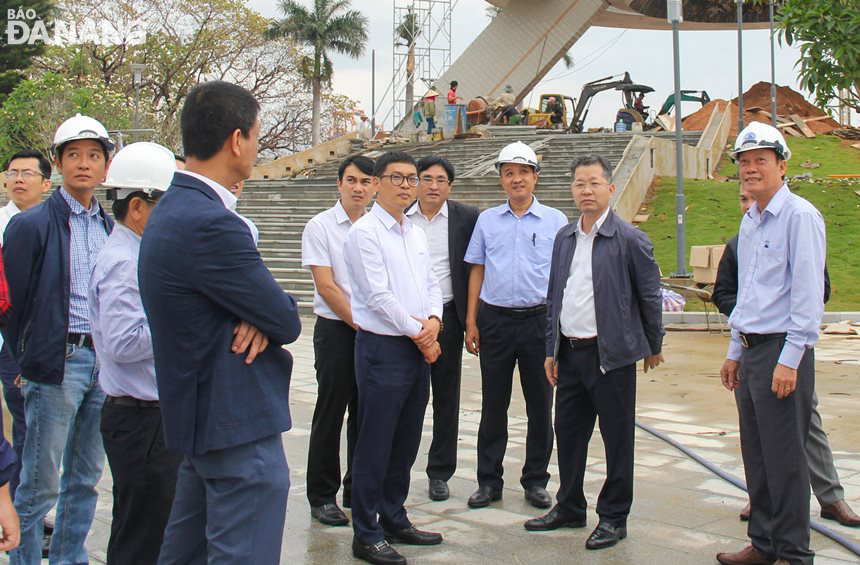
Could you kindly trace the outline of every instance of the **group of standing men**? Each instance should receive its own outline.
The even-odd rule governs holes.
[[[430,500],[446,500],[456,465],[462,347],[479,357],[482,376],[482,408],[478,439],[478,488],[467,503],[479,509],[501,499],[514,368],[518,366],[528,419],[526,457],[520,479],[526,501],[539,509],[553,506],[546,488],[553,444],[552,387],[558,385],[556,420],[562,488],[557,505],[545,516],[526,522],[527,530],[551,530],[562,526],[585,527],[586,504],[583,487],[588,441],[598,415],[608,452],[608,476],[598,504],[599,523],[585,545],[591,549],[607,548],[626,536],[626,520],[632,503],[635,363],[646,358],[646,370],[662,363],[659,274],[647,237],[616,217],[608,207],[614,188],[610,164],[597,154],[581,157],[571,164],[573,197],[583,216],[571,225],[563,213],[540,203],[534,194],[541,168],[532,148],[518,141],[502,149],[495,164],[507,202],[483,212],[449,198],[456,173],[444,157],[428,156],[416,162],[407,153],[389,152],[374,161],[360,156],[342,161],[338,174],[339,201],[307,223],[302,240],[302,264],[311,270],[315,284],[315,363],[319,388],[309,444],[308,495],[313,518],[332,527],[350,523],[335,497],[343,483],[343,505],[352,509],[354,555],[371,563],[400,564],[407,562],[390,544],[440,544],[443,535],[416,529],[404,508],[431,386],[433,391],[433,436],[426,470]],[[341,425],[347,410],[347,471],[342,478],[339,452]]]

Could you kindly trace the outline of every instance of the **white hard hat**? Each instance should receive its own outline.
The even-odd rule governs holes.
[[[753,121],[738,134],[734,147],[730,155],[733,162],[737,160],[737,155],[742,152],[754,149],[763,149],[761,148],[773,149],[781,159],[789,160],[791,156],[791,152],[781,132],[777,129],[768,124]]]
[[[174,154],[167,148],[158,144],[149,142],[137,142],[128,145],[115,154],[108,171],[108,177],[102,185],[115,190],[113,196],[114,200],[121,200],[136,192],[143,192],[150,196],[155,191],[166,191],[170,185],[174,174],[177,169]]]
[[[106,129],[100,122],[90,117],[82,115],[78,113],[73,117],[68,119],[60,125],[55,134],[54,141],[51,147],[52,154],[56,157],[59,153],[59,149],[68,142],[87,139],[96,141],[102,144],[109,153],[113,149],[114,145],[110,138]]]
[[[496,170],[500,172],[502,164],[509,163],[519,163],[532,166],[536,172],[540,172],[540,166],[538,163],[537,156],[533,149],[528,145],[520,141],[517,141],[506,146],[501,150],[495,164]]]

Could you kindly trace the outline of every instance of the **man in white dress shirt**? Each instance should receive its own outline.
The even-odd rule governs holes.
[[[302,266],[310,270],[314,281],[314,312],[317,316],[313,339],[318,393],[312,421],[308,452],[307,491],[312,517],[325,525],[342,527],[350,521],[335,501],[342,481],[344,506],[351,507],[351,474],[357,430],[357,392],[354,357],[356,330],[350,304],[350,289],[344,252],[347,235],[352,225],[363,216],[375,193],[372,181],[374,161],[367,157],[356,155],[347,158],[339,165],[337,185],[340,197],[333,207],[314,216],[305,227],[302,237]],[[344,415],[347,410],[347,471],[341,476],[340,441]]]
[[[353,321],[359,328],[356,338],[355,367],[358,390],[358,436],[353,467],[352,508],[354,535],[352,547],[354,556],[375,564],[406,564],[406,559],[389,546],[388,542],[422,545],[438,544],[443,540],[440,534],[417,530],[407,517],[404,506],[410,483],[410,472],[419,448],[424,413],[429,397],[429,365],[441,354],[437,337],[442,328],[442,292],[432,268],[426,235],[403,214],[414,199],[419,180],[414,159],[404,152],[389,152],[379,158],[374,168],[373,185],[378,188],[377,200],[369,213],[357,221],[347,236],[346,253]]]
[[[610,164],[602,156],[592,154],[577,158],[571,165],[572,195],[582,217],[560,230],[554,242],[547,298],[547,330],[545,372],[550,385],[557,386],[555,418],[560,482],[556,505],[546,515],[525,522],[527,530],[551,530],[561,527],[586,527],[587,502],[583,490],[589,440],[597,417],[606,452],[607,476],[596,504],[599,523],[586,542],[587,549],[610,548],[627,535],[626,523],[633,499],[634,424],[637,360],[644,359],[645,372],[664,361],[661,352],[663,331],[658,267],[653,257],[653,247],[645,234],[616,216],[609,203],[615,190]]]

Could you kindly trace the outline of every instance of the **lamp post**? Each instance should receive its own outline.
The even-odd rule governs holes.
[[[777,92],[775,82],[775,58],[774,35],[774,0],[768,0],[769,8],[770,40],[771,74],[771,119],[772,125],[775,129],[777,126],[777,101],[776,103]]]
[[[142,79],[142,74],[146,67],[146,65],[144,64],[131,63],[130,67],[133,74],[133,84],[135,92],[134,105],[134,129],[139,131],[139,96]],[[136,130],[135,135],[139,135]]]
[[[677,252],[677,267],[676,274],[680,276],[686,275],[685,211],[685,203],[683,181],[683,157],[681,113],[680,59],[679,40],[679,25],[683,21],[681,0],[667,0],[667,14],[668,20],[672,25],[673,45],[675,103],[675,132],[676,154],[676,230]]]
[[[735,0],[737,7],[738,44],[738,128],[738,132],[742,131],[744,127],[743,112],[743,69],[742,54],[743,8],[742,6],[743,0]]]

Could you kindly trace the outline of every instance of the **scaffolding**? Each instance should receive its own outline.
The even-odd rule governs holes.
[[[411,118],[412,110],[426,92],[447,69],[451,63],[451,28],[452,4],[451,0],[393,0],[393,36],[392,111],[395,124],[399,124],[406,118]]]

